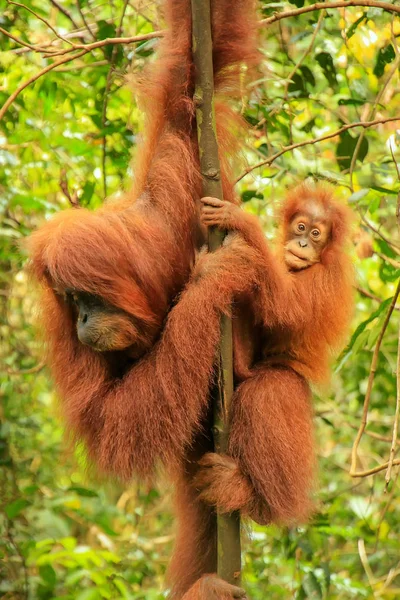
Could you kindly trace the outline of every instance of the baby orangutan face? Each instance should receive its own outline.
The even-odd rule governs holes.
[[[67,302],[71,304],[77,319],[76,326],[78,339],[84,344],[100,352],[123,350],[131,348],[133,354],[137,350],[143,346],[143,337],[139,322],[125,312],[109,304],[99,297],[90,293],[66,290],[65,295]]]
[[[284,248],[285,250],[284,255],[285,261],[289,269],[293,271],[297,271],[302,270],[320,262],[322,252],[330,240],[331,226],[328,217],[320,206],[311,201],[299,212],[294,214],[288,226],[286,234]]]

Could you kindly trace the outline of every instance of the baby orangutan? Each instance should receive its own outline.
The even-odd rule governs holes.
[[[323,187],[302,185],[291,192],[282,206],[280,238],[276,254],[272,253],[257,219],[234,205],[214,198],[202,198],[202,224],[238,232],[261,259],[253,269],[249,266],[249,277],[256,282],[252,305],[255,327],[253,334],[254,344],[260,346],[236,390],[232,405],[230,429],[229,457],[208,453],[200,461],[201,468],[195,479],[195,485],[202,499],[222,512],[240,511],[260,523],[289,524],[307,518],[312,507],[311,496],[314,466],[314,446],[310,384],[326,381],[333,352],[338,350],[348,327],[352,312],[352,265],[345,249],[349,231],[350,216],[347,208],[334,200],[330,191]],[[208,270],[213,269],[228,280],[230,275],[219,262],[218,251],[208,262]],[[240,297],[233,305],[239,308],[237,321],[240,326]]]

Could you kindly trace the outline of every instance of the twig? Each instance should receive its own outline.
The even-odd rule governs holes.
[[[385,479],[387,489],[391,479],[392,465],[393,467],[395,453],[397,448],[398,436],[398,425],[400,413],[400,323],[399,323],[398,346],[397,358],[396,379],[396,405],[392,436],[392,440],[389,458],[389,462]]]
[[[287,76],[287,80],[285,85],[283,97],[284,97],[284,101],[287,101],[288,95],[289,86],[292,81],[293,77],[307,56],[311,51],[314,45],[316,38],[321,26],[324,16],[323,10],[320,15],[314,31],[311,39],[310,43],[305,51],[293,68],[289,75]]]
[[[289,145],[282,148],[281,150],[270,157],[254,165],[249,167],[237,178],[235,183],[237,183],[253,170],[263,166],[269,166],[282,155],[295,149],[309,145],[313,145],[338,136],[344,132],[357,127],[367,128],[389,122],[400,121],[400,116],[396,116],[394,117],[390,117],[368,121],[361,121],[344,125],[343,127],[329,134],[319,137]]]
[[[79,208],[79,203],[78,196],[76,190],[71,194],[69,190],[69,187],[65,169],[62,169],[60,175],[60,186],[62,191],[73,207]]]
[[[129,44],[159,37],[162,32],[152,32],[152,33],[135,36],[128,38],[109,38],[85,45],[77,46],[77,48],[83,48],[83,50],[71,56],[66,56],[52,63],[27,80],[14,91],[0,109],[0,120],[2,119],[10,106],[15,100],[21,92],[48,72],[63,64],[79,58],[92,51],[93,49],[112,44]],[[70,53],[72,49],[68,49],[64,54]]]
[[[16,89],[10,96],[6,101],[0,110],[0,120],[1,120],[9,107],[23,90],[36,81],[45,74],[60,65],[73,60],[87,54],[88,50],[84,50],[72,56],[67,56],[47,66],[27,80]]]
[[[372,293],[368,290],[359,286],[355,286],[355,287],[360,294],[371,299],[380,303],[384,300],[380,298]],[[395,305],[394,310],[399,311],[400,311],[400,306],[396,306]]]
[[[69,19],[75,28],[75,29],[79,29],[79,26],[74,19],[70,13],[60,4],[55,0],[50,0],[51,4],[59,10],[62,14]]]
[[[389,464],[388,462],[385,463],[377,466],[373,468],[361,471],[357,471],[353,473],[349,474],[354,478],[362,478],[370,476],[378,473],[387,469]],[[393,466],[395,466],[400,465],[400,459],[394,459],[393,462]]]
[[[358,448],[367,424],[368,418],[368,413],[372,390],[373,384],[378,362],[380,347],[389,322],[398,298],[400,291],[400,282],[399,282],[394,296],[389,307],[374,349],[368,381],[367,389],[364,400],[362,419],[357,435],[352,448],[351,459],[350,476],[355,477],[361,477],[375,473],[388,467],[388,463],[381,465],[368,471],[357,471]],[[400,461],[393,460],[393,464],[400,464]]]
[[[394,62],[389,72],[386,77],[383,85],[381,86],[373,104],[367,115],[367,120],[373,119],[376,113],[378,107],[381,102],[383,96],[386,91],[387,87],[395,74],[397,73],[400,60],[398,53]],[[349,171],[350,187],[351,191],[354,192],[353,180],[354,170],[361,146],[365,136],[365,129],[363,129],[360,134],[357,140],[356,145],[354,149],[352,157]]]
[[[396,242],[390,239],[386,235],[382,233],[380,229],[376,228],[370,221],[368,221],[364,215],[360,213],[361,219],[367,226],[370,229],[380,237],[392,248],[398,253],[399,253],[400,249],[400,245]]]
[[[80,4],[80,0],[78,0],[76,1],[77,7],[83,22],[87,30],[93,39],[96,40],[96,37],[86,19],[81,6]]]
[[[87,44],[75,44],[73,48],[67,48],[60,50],[56,52],[52,55],[53,57],[60,56],[73,52],[75,50],[84,49],[88,51],[88,52],[107,45],[118,44],[124,45],[153,39],[162,37],[164,34],[164,32],[160,30],[145,34],[141,34],[137,36],[127,37],[120,37],[108,38]]]
[[[343,8],[359,6],[372,7],[380,8],[386,11],[393,12],[400,14],[400,5],[393,4],[374,0],[338,0],[340,1],[328,2],[318,2],[314,4],[297,9],[276,13],[270,17],[264,19],[260,21],[260,25],[271,25],[271,24],[286,18],[295,17],[310,12],[318,10],[324,10],[338,8]]]
[[[360,559],[367,577],[370,586],[373,594],[375,598],[375,593],[374,588],[376,581],[368,561],[368,559],[365,548],[365,543],[363,539],[359,539],[358,544],[358,548]]]
[[[109,63],[110,65],[107,76],[102,109],[102,128],[105,129],[107,118],[107,114],[108,96],[111,88],[113,71],[115,62],[117,55],[118,46],[114,45],[112,51]],[[102,142],[102,162],[103,184],[103,194],[105,199],[107,196],[107,186],[106,165],[107,143],[107,136],[104,131]],[[129,0],[125,0],[119,23],[116,32],[116,37],[120,36],[122,31],[123,23],[127,7],[129,3]]]
[[[400,269],[400,262],[395,260],[395,259],[389,257],[382,253],[375,251],[374,252],[375,254],[380,257],[383,261],[388,263],[392,266],[397,269]]]
[[[36,52],[40,52],[44,51],[44,48],[32,45],[18,38],[1,27],[0,28],[0,33],[1,33],[7,37],[8,37],[18,44]]]
[[[56,68],[55,70],[57,73],[62,72],[68,72],[85,69],[88,68],[93,68],[103,66],[105,66],[109,64],[108,60],[101,60],[97,61],[94,61],[89,63],[85,63],[78,65],[75,64],[68,67],[64,67]]]
[[[40,372],[45,366],[45,362],[40,362],[42,363],[39,363],[33,367],[27,369],[15,370],[14,370],[10,368],[7,369],[7,373],[10,375],[19,375],[32,374]]]
[[[74,48],[75,44],[57,32],[57,31],[49,22],[34,11],[29,7],[25,5],[14,0],[7,0],[8,4],[17,6],[26,10],[33,15],[39,20],[43,22],[56,36],[56,37],[65,42],[69,44]]]
[[[394,459],[398,438],[398,425],[400,413],[400,319],[399,321],[398,344],[397,358],[396,373],[396,404],[395,415],[392,434],[392,440],[389,458],[389,462],[385,479],[386,484],[385,489],[386,491],[391,479],[392,465],[393,467]]]

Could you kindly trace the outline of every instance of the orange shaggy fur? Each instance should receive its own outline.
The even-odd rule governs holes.
[[[216,570],[215,523],[215,511],[197,497],[191,484],[197,459],[212,448],[212,441],[207,433],[209,416],[208,392],[219,335],[219,311],[228,306],[233,293],[240,290],[243,283],[232,277],[220,291],[218,302],[214,302],[214,290],[206,278],[200,278],[177,298],[188,279],[199,243],[197,200],[201,193],[195,115],[193,102],[194,72],[191,55],[190,0],[166,0],[168,32],[160,44],[159,56],[138,83],[146,118],[144,146],[139,150],[133,189],[120,201],[108,204],[94,212],[84,209],[64,211],[42,226],[27,242],[31,271],[43,286],[41,303],[44,329],[48,345],[47,357],[60,398],[68,429],[78,441],[84,440],[91,461],[103,472],[128,480],[134,475],[150,478],[157,463],[166,464],[177,483],[177,511],[182,527],[170,577],[173,599],[182,598],[193,584],[197,585],[194,597],[204,600],[211,597],[226,598],[222,581],[208,577],[206,585],[195,583],[201,576]],[[215,80],[219,100],[216,106],[224,198],[236,202],[230,176],[230,162],[237,149],[237,120],[223,98],[240,96],[243,61],[250,66],[256,62],[255,13],[252,0],[212,0],[212,16]],[[142,357],[134,362],[123,352],[98,353],[78,341],[76,329],[76,316],[59,292],[66,290],[95,294],[141,323]],[[248,263],[240,269],[241,253],[247,244],[239,241],[228,250],[231,269],[242,275]]]
[[[281,256],[272,255],[257,220],[243,212],[229,228],[235,230],[216,254],[199,256],[188,285],[198,243],[196,201],[201,193],[193,99],[194,80],[191,53],[190,0],[168,0],[166,14],[170,30],[161,43],[159,58],[139,82],[147,116],[146,135],[136,172],[134,189],[123,200],[93,212],[81,209],[62,212],[29,238],[32,271],[43,285],[42,310],[48,345],[48,357],[69,429],[86,444],[88,455],[101,471],[128,480],[134,475],[149,478],[159,462],[167,466],[176,484],[176,507],[179,525],[175,551],[170,568],[171,600],[227,600],[244,597],[244,592],[216,578],[216,512],[237,510],[261,523],[291,523],[308,515],[314,460],[309,382],[326,379],[331,351],[340,343],[348,321],[351,302],[351,269],[344,248],[348,225],[348,214],[324,189],[303,187],[290,195],[282,210],[283,233],[292,216],[311,197],[323,206],[332,223],[332,236],[320,263],[298,273],[289,273]],[[57,292],[68,289],[95,294],[140,322],[142,356],[133,362],[124,352],[98,353],[78,342],[74,312]],[[221,94],[237,95],[242,61],[252,64],[256,61],[254,12],[251,0],[212,0],[215,83]],[[230,457],[213,455],[208,394],[219,337],[221,312],[229,314],[233,302],[236,390],[231,418]],[[235,202],[228,161],[236,152],[233,116],[225,103],[217,105],[224,199]]]

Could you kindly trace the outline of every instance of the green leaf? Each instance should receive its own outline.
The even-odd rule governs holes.
[[[354,193],[349,197],[348,202],[350,204],[357,203],[369,193],[370,189],[366,188],[363,188]]]
[[[352,336],[346,351],[353,348],[354,344],[357,339],[366,328],[368,324],[372,322],[374,319],[378,318],[383,311],[389,306],[393,298],[391,297],[382,302],[376,311],[370,315],[370,317],[358,325],[358,326]]]
[[[351,165],[352,158],[357,145],[358,137],[353,137],[347,130],[340,135],[340,140],[337,146],[336,151],[337,162],[342,170],[349,169]],[[358,149],[357,161],[362,162],[368,153],[369,146],[367,138],[363,137],[359,150]]]
[[[365,13],[356,20],[349,28],[346,33],[346,37],[348,41],[352,37],[356,31],[358,27],[362,22],[367,21],[368,17],[367,13]]]
[[[288,88],[289,95],[302,98],[308,97],[310,93],[309,89],[315,87],[315,78],[312,72],[309,67],[303,65],[299,69],[293,76]],[[285,112],[286,119],[288,116]]]
[[[241,199],[244,203],[249,201],[254,198],[258,199],[263,200],[263,194],[260,193],[255,190],[245,190],[241,195]]]
[[[341,106],[353,105],[354,106],[363,106],[366,102],[366,100],[351,98],[340,98],[338,101],[338,105]]]
[[[378,52],[376,63],[373,71],[376,76],[380,77],[384,74],[385,66],[393,61],[395,57],[395,51],[392,44],[388,44],[386,47],[380,49]]]
[[[47,585],[47,586],[52,588],[55,586],[57,577],[54,569],[51,565],[47,564],[39,566],[39,574],[42,579]]]
[[[303,587],[307,595],[307,598],[315,600],[322,599],[323,595],[322,594],[322,589],[320,584],[317,578],[313,572],[310,572],[305,578],[303,582]]]
[[[315,56],[315,57],[331,87],[335,88],[337,84],[336,73],[336,69],[333,62],[332,55],[326,52],[321,52]]]
[[[371,184],[371,189],[380,192],[384,194],[396,195],[397,196],[400,190],[395,190],[380,186],[372,185]]]
[[[90,588],[82,591],[75,596],[76,600],[100,600],[102,596],[99,593],[96,589],[92,588]]]
[[[9,504],[5,507],[5,511],[7,515],[7,517],[11,520],[13,519],[21,513],[26,507],[30,505],[30,502],[22,498],[20,498]]]
[[[68,487],[68,491],[71,491],[76,493],[80,496],[87,497],[98,497],[98,493],[93,490],[86,488],[76,486]]]
[[[392,265],[382,260],[379,271],[379,275],[383,282],[395,282],[399,280],[400,276],[400,270],[396,268]]]

